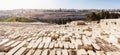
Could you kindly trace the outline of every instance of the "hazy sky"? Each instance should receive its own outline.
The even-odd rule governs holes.
[[[120,8],[120,0],[0,0],[0,10],[13,9],[56,9],[60,8],[75,9],[107,9],[107,8],[111,9],[115,9]]]

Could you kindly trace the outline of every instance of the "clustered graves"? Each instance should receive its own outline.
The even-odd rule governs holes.
[[[92,25],[87,25],[83,26],[83,24],[80,28],[80,26],[70,26],[66,27],[65,25],[43,25],[45,24],[39,25],[32,25],[22,26],[8,25],[0,24],[1,25],[1,30],[4,30],[3,34],[5,35],[1,35],[1,37],[5,36],[3,37],[5,38],[0,38],[0,55],[120,55],[120,45],[119,41],[117,42],[113,42],[108,39],[112,37],[103,37],[107,35],[100,34],[101,32],[105,32],[105,30],[96,27],[97,25],[94,27],[90,26]],[[95,31],[89,30],[93,28]],[[100,31],[98,32],[95,30],[97,30],[100,29]],[[2,28],[3,26],[6,28]],[[118,41],[119,39],[118,37],[118,39],[116,38]],[[108,36],[110,35],[108,34],[107,34]]]

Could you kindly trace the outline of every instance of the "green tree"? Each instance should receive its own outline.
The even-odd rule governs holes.
[[[111,13],[110,18],[119,18],[120,16],[120,14],[116,13]]]
[[[98,14],[100,19],[102,19],[106,18],[105,12],[103,11],[99,13]]]
[[[109,11],[106,11],[105,13],[105,17],[106,19],[110,18],[110,14]]]
[[[87,14],[87,20],[89,21],[96,20],[97,16],[95,12],[91,12],[90,14]]]

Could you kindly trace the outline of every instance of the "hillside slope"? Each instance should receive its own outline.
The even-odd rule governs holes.
[[[10,17],[0,20],[0,22],[36,22],[36,20],[31,19],[23,17]]]

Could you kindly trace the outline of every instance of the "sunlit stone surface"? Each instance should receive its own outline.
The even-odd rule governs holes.
[[[0,55],[120,55],[120,31],[119,27],[120,23],[116,20],[101,20],[100,23],[94,22],[86,22],[82,23],[77,21],[72,23],[70,23],[63,25],[50,24],[44,23],[18,23],[20,22],[12,23],[0,23]]]

